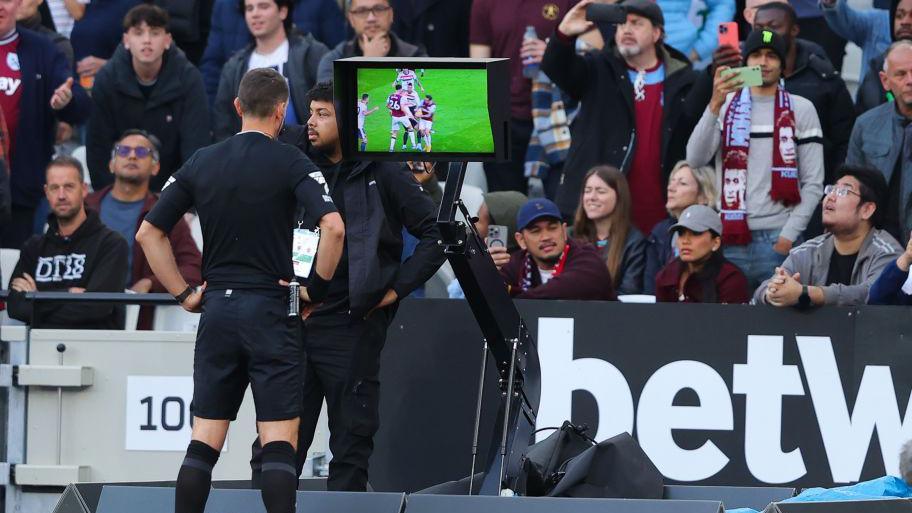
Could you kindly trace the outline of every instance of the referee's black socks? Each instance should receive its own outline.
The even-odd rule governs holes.
[[[200,441],[191,440],[184,460],[179,472],[176,485],[175,504],[175,513],[203,513],[210,490],[212,470],[219,457],[219,451]]]
[[[262,447],[261,492],[264,504],[268,513],[295,513],[296,493],[298,483],[296,465],[296,453],[292,445],[285,441],[274,441],[266,444]]]

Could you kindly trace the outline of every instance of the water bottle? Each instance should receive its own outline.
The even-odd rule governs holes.
[[[530,79],[534,78],[538,75],[540,66],[539,63],[534,62],[529,59],[524,59],[523,64],[523,77]],[[534,26],[528,25],[525,30],[523,38],[524,41],[531,39],[538,39],[538,35]]]

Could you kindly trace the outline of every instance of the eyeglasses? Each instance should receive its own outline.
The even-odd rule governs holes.
[[[375,17],[379,17],[384,14],[390,11],[393,7],[381,5],[376,5],[372,7],[367,7],[350,10],[350,14],[356,17],[361,18],[366,18],[372,13]]]
[[[119,144],[115,146],[115,153],[118,157],[125,158],[129,157],[132,152],[139,159],[144,159],[152,154],[152,149],[142,146],[133,147]]]
[[[858,192],[854,191],[849,188],[845,186],[829,185],[824,187],[824,195],[828,196],[834,193],[836,197],[841,198],[846,196],[851,193],[860,197],[861,196]]]

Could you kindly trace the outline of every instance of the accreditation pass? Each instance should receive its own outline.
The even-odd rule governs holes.
[[[308,278],[310,274],[315,258],[320,238],[319,227],[314,231],[306,229],[298,228],[293,230],[292,253],[292,259],[294,275],[303,278]]]

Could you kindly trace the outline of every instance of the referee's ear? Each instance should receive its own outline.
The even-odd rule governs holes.
[[[243,112],[239,98],[236,97],[233,102],[235,110],[237,114],[240,118],[243,118]]]

